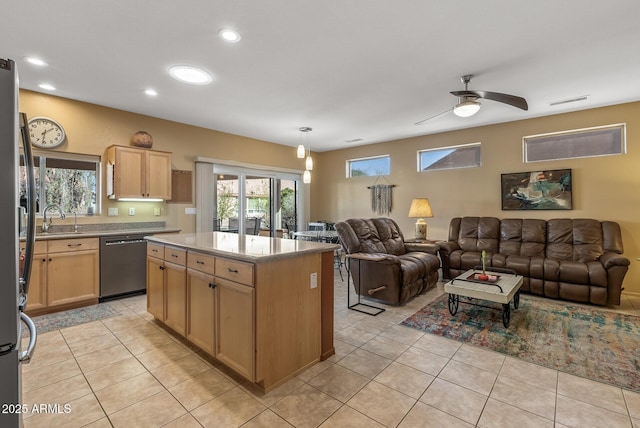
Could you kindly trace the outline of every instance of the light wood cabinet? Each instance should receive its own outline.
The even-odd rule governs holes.
[[[215,281],[217,292],[216,319],[216,358],[252,382],[255,380],[255,327],[254,288],[225,279],[216,277]]]
[[[165,324],[183,336],[186,335],[186,266],[168,262],[166,259],[164,264],[165,286],[165,316],[164,320]]]
[[[26,309],[27,314],[35,316],[51,312],[97,303],[99,298],[99,238],[77,238],[42,241],[36,241]],[[25,244],[21,242],[20,247],[23,252]]]
[[[49,307],[59,305],[68,304],[89,299],[97,299],[99,296],[98,284],[99,272],[99,257],[98,250],[92,250],[82,252],[49,254],[47,270],[47,281],[48,285],[47,296],[47,304]]]
[[[168,308],[173,306],[176,313],[186,307],[186,323],[185,332],[187,340],[264,391],[271,390],[319,361],[323,354],[322,289],[333,290],[333,249],[322,253],[311,253],[272,259],[265,262],[251,262],[203,252],[186,246],[186,303],[182,299],[182,292],[164,292],[164,314],[152,312],[156,318],[174,329],[179,329],[166,321]],[[152,269],[158,269],[158,262],[168,267],[168,244],[160,244],[152,239],[148,251],[148,277],[153,278]],[[152,303],[159,292],[152,292],[148,286],[148,307],[163,306]],[[332,318],[333,294],[327,294],[326,305],[330,308],[327,316]],[[326,357],[332,355],[332,335],[328,340]],[[164,254],[162,261],[152,255]]]
[[[148,256],[147,261],[147,311],[153,315],[158,320],[164,321],[164,259]]]
[[[152,315],[183,336],[186,336],[186,296],[187,292],[186,275],[186,250],[170,246],[166,246],[150,243],[147,248],[147,309]]]
[[[187,271],[187,319],[186,338],[209,354],[215,356],[215,330],[214,330],[216,307],[216,290],[213,275],[189,268]]]
[[[29,315],[36,313],[40,310],[46,308],[46,302],[47,278],[46,274],[47,252],[47,245],[46,241],[36,241],[34,247],[34,251],[32,267],[30,277],[26,310]],[[25,243],[21,241],[20,246],[21,252],[24,252]]]
[[[107,168],[113,168],[112,177],[112,186],[107,185],[107,197],[112,198],[141,198],[162,199],[166,200],[171,199],[171,153],[123,146],[110,146],[105,153]]]

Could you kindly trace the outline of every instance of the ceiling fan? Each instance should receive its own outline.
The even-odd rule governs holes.
[[[475,114],[479,111],[481,104],[477,99],[486,99],[503,103],[519,108],[523,110],[528,110],[528,105],[526,100],[521,97],[513,95],[487,91],[477,90],[468,90],[468,84],[474,75],[465,75],[460,78],[465,87],[464,90],[449,92],[453,95],[459,97],[459,101],[457,105],[443,112],[415,123],[415,125],[418,125],[452,111],[458,116],[463,117],[469,117]]]

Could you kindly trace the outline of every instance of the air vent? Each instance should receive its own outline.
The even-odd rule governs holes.
[[[361,138],[355,138],[357,139],[346,140],[345,143],[353,143],[363,141],[363,139]]]
[[[567,99],[563,100],[556,101],[549,103],[550,106],[554,106],[559,105],[576,102],[583,101],[588,99],[589,95],[583,95],[585,96],[580,96]]]

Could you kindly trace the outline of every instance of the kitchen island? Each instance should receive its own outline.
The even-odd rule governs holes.
[[[333,355],[333,254],[338,245],[222,232],[175,234],[147,237],[147,310],[160,322],[266,392],[274,388],[316,363]]]

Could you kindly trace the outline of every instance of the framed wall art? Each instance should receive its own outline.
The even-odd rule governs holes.
[[[571,169],[559,169],[557,170],[540,170],[536,171],[501,174],[502,210],[572,210],[572,182]]]

